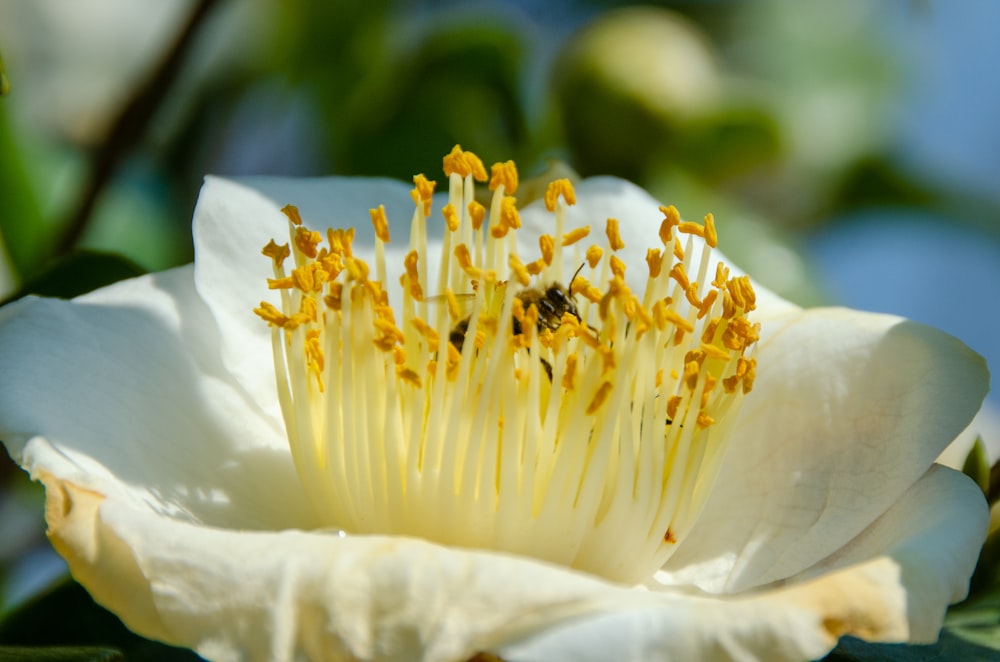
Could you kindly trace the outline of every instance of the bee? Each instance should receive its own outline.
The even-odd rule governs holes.
[[[582,263],[570,279],[568,287],[557,281],[553,281],[545,289],[534,287],[527,287],[514,295],[526,310],[533,305],[538,312],[538,322],[537,329],[540,334],[543,330],[556,331],[562,324],[563,315],[568,313],[580,321],[580,312],[573,294],[573,282],[583,269]],[[471,315],[458,321],[448,335],[448,340],[454,348],[461,352],[465,341],[465,336],[469,331]],[[511,321],[511,333],[517,337],[524,332],[520,321],[515,316]],[[552,382],[552,367],[546,359],[540,358],[541,364]]]
[[[582,263],[573,276],[568,287],[556,281],[544,289],[538,288],[524,288],[515,295],[526,311],[534,304],[538,312],[537,332],[541,332],[546,329],[553,332],[560,327],[563,316],[568,313],[580,321],[581,319],[572,290],[573,283],[584,266]],[[452,329],[449,335],[449,342],[461,352],[471,317],[467,316],[458,322]],[[512,318],[512,335],[521,335],[524,331],[519,320]],[[543,359],[543,363],[551,379],[551,368]]]

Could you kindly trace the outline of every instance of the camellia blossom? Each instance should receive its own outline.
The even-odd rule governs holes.
[[[718,253],[715,221],[690,222],[627,182],[610,178],[552,182],[541,199],[519,209],[514,163],[495,164],[490,177],[477,157],[456,147],[445,159],[446,195],[418,175],[415,188],[379,179],[207,179],[194,214],[196,264],[116,284],[68,302],[33,298],[0,308],[0,435],[16,461],[46,486],[48,535],[78,581],[136,632],[220,660],[465,660],[484,652],[508,660],[701,659],[807,660],[822,656],[846,633],[877,641],[933,641],[947,605],[963,597],[987,526],[987,504],[972,480],[933,461],[975,415],[988,388],[988,371],[978,355],[942,332],[895,317],[838,309],[800,309],[752,283]]]

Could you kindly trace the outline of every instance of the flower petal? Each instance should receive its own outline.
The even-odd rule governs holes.
[[[295,532],[247,533],[200,527],[117,502],[45,474],[49,536],[76,576],[100,603],[122,616],[128,626],[145,636],[192,648],[212,660],[336,660],[351,659],[452,661],[465,659],[480,650],[495,650],[518,660],[567,659],[580,652],[580,659],[711,659],[754,656],[760,659],[799,660],[822,656],[843,633],[890,640],[905,638],[904,601],[893,562],[883,559],[786,588],[734,600],[640,591],[614,585],[568,570],[517,557],[444,548],[414,539]]]
[[[196,251],[195,280],[197,290],[208,304],[222,335],[222,358],[227,367],[276,421],[281,421],[271,361],[271,348],[268,327],[251,312],[264,300],[278,302],[277,294],[267,289],[267,279],[274,277],[270,261],[261,255],[261,249],[272,237],[280,244],[287,241],[288,221],[280,209],[289,203],[297,206],[306,227],[321,231],[331,228],[356,228],[355,253],[362,257],[374,255],[374,231],[368,210],[385,204],[393,242],[386,261],[400,273],[414,207],[406,184],[389,179],[350,178],[297,179],[266,177],[247,178],[237,181],[208,176],[201,191],[194,215],[194,239]],[[255,357],[266,363],[263,369]]]
[[[983,360],[959,341],[934,329],[896,317],[835,309],[816,309],[803,312],[761,341],[756,387],[746,400],[734,425],[739,434],[731,443],[703,515],[666,567],[674,582],[693,583],[711,592],[736,592],[777,581],[803,571],[836,551],[880,516],[926,471],[940,452],[971,420],[987,392],[989,377]]]
[[[519,640],[509,642],[495,650],[505,659],[529,662],[569,659],[579,662],[598,662],[615,659],[648,661],[693,660],[766,660],[770,662],[797,661],[820,658],[835,646],[840,637],[848,634],[871,640],[886,641],[905,641],[904,595],[898,584],[899,569],[891,559],[879,558],[808,582],[744,597],[727,599],[708,599],[691,596],[637,607],[616,609],[558,624]]]
[[[31,298],[0,309],[0,374],[17,376],[16,386],[6,388],[0,401],[0,434],[16,461],[34,475],[47,470],[86,488],[133,503],[150,504],[158,511],[197,521],[247,528],[306,525],[313,520],[296,477],[282,431],[264,416],[228,376],[218,358],[218,334],[194,287],[190,267],[122,282],[71,302]]]
[[[967,595],[969,582],[987,531],[989,511],[981,490],[964,474],[936,464],[884,514],[847,545],[800,575],[790,578],[790,582],[802,581],[881,554],[889,556],[899,563],[902,570],[900,580],[907,592],[906,613],[909,624],[909,642],[932,642],[937,639],[947,605],[959,601]]]

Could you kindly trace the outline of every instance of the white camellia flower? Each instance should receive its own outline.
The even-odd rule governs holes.
[[[609,178],[554,182],[541,200],[518,211],[512,202],[518,179],[512,163],[494,165],[488,208],[475,201],[474,181],[488,178],[479,159],[456,148],[444,161],[451,190],[437,198],[421,176],[415,188],[379,179],[207,179],[195,212],[196,265],[115,284],[71,301],[27,299],[0,309],[0,435],[15,459],[46,487],[49,536],[78,581],[136,632],[220,660],[528,660],[807,659],[821,657],[846,633],[876,641],[933,641],[947,605],[963,597],[988,523],[986,503],[970,479],[933,461],[975,415],[989,386],[985,362],[959,342],[939,331],[895,317],[837,309],[800,310],[726,267],[716,249],[715,222],[689,223],[628,182]]]

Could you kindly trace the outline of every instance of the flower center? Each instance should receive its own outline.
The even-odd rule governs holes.
[[[569,180],[551,182],[544,198],[553,217],[553,234],[540,237],[540,257],[527,263],[517,254],[515,236],[521,222],[513,196],[519,183],[514,162],[493,165],[490,178],[478,157],[457,147],[444,160],[450,199],[441,211],[446,225],[437,283],[427,282],[427,221],[432,211],[433,182],[416,175],[409,251],[401,270],[402,307],[396,312],[388,304],[384,245],[391,240],[383,207],[370,211],[376,232],[374,271],[352,252],[353,230],[328,230],[326,237],[303,226],[295,207],[286,207],[291,242],[265,246],[276,272],[268,287],[280,291],[280,307],[263,301],[255,312],[270,324],[278,391],[292,455],[307,492],[326,523],[351,533],[412,535],[450,545],[500,550],[539,558],[624,582],[641,582],[660,567],[691,528],[713,482],[736,410],[753,385],[756,365],[751,355],[760,329],[746,318],[756,297],[747,277],[730,278],[727,267],[711,257],[717,238],[711,215],[701,224],[682,221],[675,207],[663,207],[659,236],[646,255],[646,286],[641,298],[626,285],[617,220],[607,219],[604,241],[584,247],[590,227],[564,232],[564,214],[576,197]],[[489,210],[475,200],[474,183],[488,181],[493,194]]]

